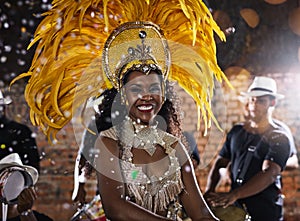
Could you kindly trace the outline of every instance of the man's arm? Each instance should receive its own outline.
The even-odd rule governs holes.
[[[18,202],[17,209],[19,213],[21,221],[37,221],[37,220],[32,210],[32,205],[33,207],[34,202],[37,198],[37,194],[34,188],[35,187],[30,187],[23,190],[18,197]]]
[[[276,178],[280,173],[281,171],[281,167],[277,164],[269,160],[265,160],[263,163],[262,170],[250,179],[243,185],[238,188],[235,189],[231,192],[227,194],[223,194],[216,197],[211,201],[212,205],[217,206],[221,206],[226,207],[234,203],[236,200],[248,197],[256,194],[262,191],[270,185],[275,182]]]

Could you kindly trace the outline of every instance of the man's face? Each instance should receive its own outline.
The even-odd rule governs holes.
[[[270,97],[270,96],[266,95],[267,96],[251,97],[249,98],[247,106],[248,111],[249,115],[249,119],[253,120],[255,122],[259,122],[268,115],[269,109],[271,107],[275,105]]]

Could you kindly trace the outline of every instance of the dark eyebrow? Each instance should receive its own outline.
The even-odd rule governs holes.
[[[136,86],[140,87],[143,86],[139,83],[133,83],[128,85],[128,83],[125,85],[130,86]],[[160,85],[160,83],[158,82],[154,82],[156,83],[153,83],[149,86],[152,87],[150,86]]]
[[[127,83],[126,86],[127,88],[136,87],[142,88],[141,87],[143,86],[141,84],[137,83],[133,83],[128,85]]]
[[[160,83],[156,82],[157,83],[153,83],[149,86],[158,85],[162,85]]]

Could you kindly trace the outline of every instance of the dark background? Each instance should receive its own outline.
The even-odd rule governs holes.
[[[299,0],[287,0],[280,4],[271,4],[261,0],[207,0],[205,1],[211,10],[217,22],[224,31],[229,28],[236,30],[227,35],[227,43],[219,43],[217,38],[218,61],[223,71],[230,66],[237,66],[242,67],[255,74],[270,72],[287,72],[291,67],[299,63],[299,55],[300,37],[292,31],[289,25],[289,18],[292,11],[299,7]],[[7,85],[13,78],[29,69],[34,50],[34,47],[27,51],[27,47],[33,37],[34,31],[42,18],[41,14],[51,7],[51,0],[0,0],[0,83]],[[253,9],[259,17],[259,21],[256,27],[250,27],[240,13],[244,8]],[[298,35],[300,31],[298,26]]]

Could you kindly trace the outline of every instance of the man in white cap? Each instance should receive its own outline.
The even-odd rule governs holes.
[[[247,122],[238,124],[234,126],[227,135],[225,142],[209,173],[205,196],[210,205],[215,206],[227,207],[233,204],[246,210],[254,221],[270,220],[275,221],[283,220],[283,196],[281,193],[281,172],[285,168],[287,160],[290,155],[290,142],[287,135],[278,125],[273,122],[272,113],[278,99],[282,99],[284,96],[277,93],[277,87],[274,79],[266,77],[256,77],[247,92],[242,93],[248,100],[249,118]],[[231,185],[231,191],[228,193],[215,193],[220,177],[219,172],[220,168],[226,168],[230,163]]]
[[[278,129],[280,129],[287,134],[288,138],[289,138],[291,151],[290,156],[287,161],[286,165],[285,170],[291,170],[299,168],[299,158],[298,160],[297,151],[298,153],[296,146],[292,132],[288,126],[288,125],[278,119],[272,118],[273,123],[275,123],[278,127]],[[245,104],[244,111],[244,115],[245,121],[251,120],[251,117],[249,113],[249,105],[247,97],[242,97],[241,95],[240,100],[241,102]]]
[[[9,97],[4,96],[0,89],[0,159],[12,153],[18,153],[21,158],[23,163],[35,167],[39,172],[39,164],[40,160],[35,138],[35,134],[31,131],[29,127],[25,125],[10,119],[6,116],[6,111],[7,105],[11,105],[12,101]]]

